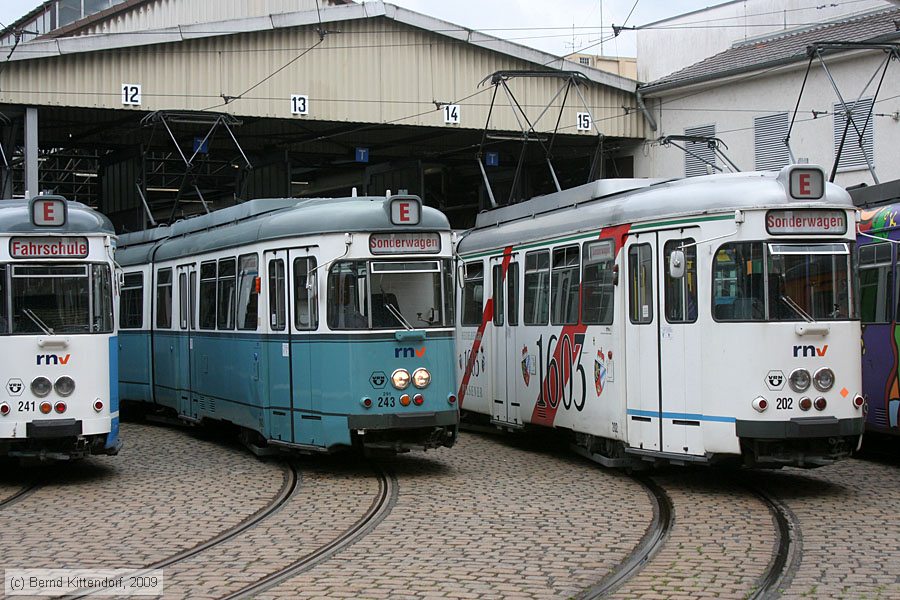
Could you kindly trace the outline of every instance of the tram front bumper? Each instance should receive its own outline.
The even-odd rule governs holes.
[[[459,422],[459,414],[457,409],[447,411],[433,412],[424,412],[405,414],[397,413],[362,415],[348,415],[348,426],[352,430],[415,429],[433,427],[456,426]]]
[[[841,419],[831,416],[818,416],[814,417],[801,417],[793,418],[788,421],[756,421],[736,420],[736,435],[740,438],[764,439],[775,440],[801,438],[822,438],[855,436],[862,435],[864,428],[864,417]]]

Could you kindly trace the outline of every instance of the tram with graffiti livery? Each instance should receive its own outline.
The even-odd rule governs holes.
[[[858,227],[858,256],[860,311],[862,327],[862,363],[863,389],[867,404],[866,426],[868,431],[900,436],[900,336],[898,308],[900,304],[900,293],[897,289],[897,247],[900,241],[900,183],[890,182],[849,190],[861,213],[861,220]]]
[[[242,438],[255,452],[296,451],[303,453],[327,452],[354,447],[395,452],[453,446],[459,422],[453,363],[452,265],[449,221],[414,196],[313,199],[258,199],[160,228],[121,235],[116,256],[124,271],[120,318],[121,393],[124,400],[172,414],[189,423],[220,421],[236,425]]]
[[[69,460],[91,455],[114,455],[120,450],[116,332],[114,317],[116,273],[114,258],[115,232],[107,217],[78,202],[70,202],[60,196],[36,196],[29,201],[0,199],[0,355],[0,380],[4,386],[0,403],[0,456],[32,460]]]
[[[478,214],[475,226],[458,241],[458,397],[465,419],[481,417],[500,429],[519,430],[541,425],[567,431],[576,450],[608,466],[644,466],[655,463],[818,467],[851,455],[862,439],[864,403],[860,370],[860,324],[853,280],[856,212],[846,191],[825,181],[823,169],[809,165],[791,165],[778,172],[722,174],[678,180],[602,180]]]

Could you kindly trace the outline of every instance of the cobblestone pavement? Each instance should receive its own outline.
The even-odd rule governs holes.
[[[293,492],[274,513],[232,538],[165,568],[166,598],[223,598],[332,542],[366,513],[379,493],[378,466],[395,476],[398,491],[384,520],[353,545],[261,594],[262,598],[573,598],[600,582],[637,547],[653,516],[653,505],[643,485],[619,471],[603,469],[560,448],[514,438],[464,433],[456,447],[369,462],[353,455],[291,459],[300,477]],[[672,499],[676,518],[670,535],[656,556],[614,593],[616,598],[747,598],[769,566],[777,540],[776,527],[766,504],[746,487],[749,483],[779,498],[795,514],[802,539],[799,559],[784,581],[783,598],[900,598],[900,518],[900,464],[852,459],[827,468],[730,475],[703,469],[669,469],[652,475]],[[138,568],[210,540],[261,510],[277,497],[285,482],[285,461],[259,459],[237,446],[183,429],[128,423],[122,427],[127,446],[118,457],[93,458],[67,467],[0,470],[0,502],[20,492],[37,472],[44,483],[24,498],[0,508],[0,558],[4,567]]]

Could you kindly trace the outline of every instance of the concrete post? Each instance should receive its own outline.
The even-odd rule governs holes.
[[[40,191],[38,177],[38,109],[34,107],[27,107],[25,113],[25,182],[26,198],[36,196]]]

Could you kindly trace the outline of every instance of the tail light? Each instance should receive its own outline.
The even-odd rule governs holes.
[[[0,404],[0,415],[5,416],[9,414],[11,410],[9,404],[4,402],[4,403]]]
[[[103,400],[96,399],[93,405],[94,410],[99,413],[103,410],[104,405],[102,401]]]
[[[424,402],[424,396],[421,394],[416,394],[413,398],[413,402],[417,405],[422,405]]]
[[[65,412],[67,407],[66,406],[65,402],[59,401],[55,403],[55,411],[59,414],[61,414]]]
[[[861,395],[857,394],[853,399],[853,404],[856,409],[858,409],[862,408],[865,404],[865,400]]]
[[[456,395],[452,394],[450,394],[447,399],[449,404],[455,404],[457,401],[457,399]]]
[[[760,396],[753,400],[752,405],[755,410],[760,413],[764,411],[768,408],[768,401]]]
[[[821,397],[816,398],[815,402],[814,403],[815,408],[819,411],[823,411],[827,406],[827,402],[825,398],[820,396]]]
[[[39,409],[41,413],[45,415],[49,414],[52,410],[52,405],[48,402],[45,401],[40,404]]]
[[[373,403],[371,398],[367,397],[363,397],[360,402],[363,407],[369,409],[367,408],[371,408]]]
[[[399,401],[401,405],[405,407],[409,405],[411,401],[410,396],[407,394],[403,394],[402,396],[401,394]]]
[[[812,407],[812,400],[808,397],[802,397],[799,401],[799,406],[801,410],[805,411],[809,411]]]

